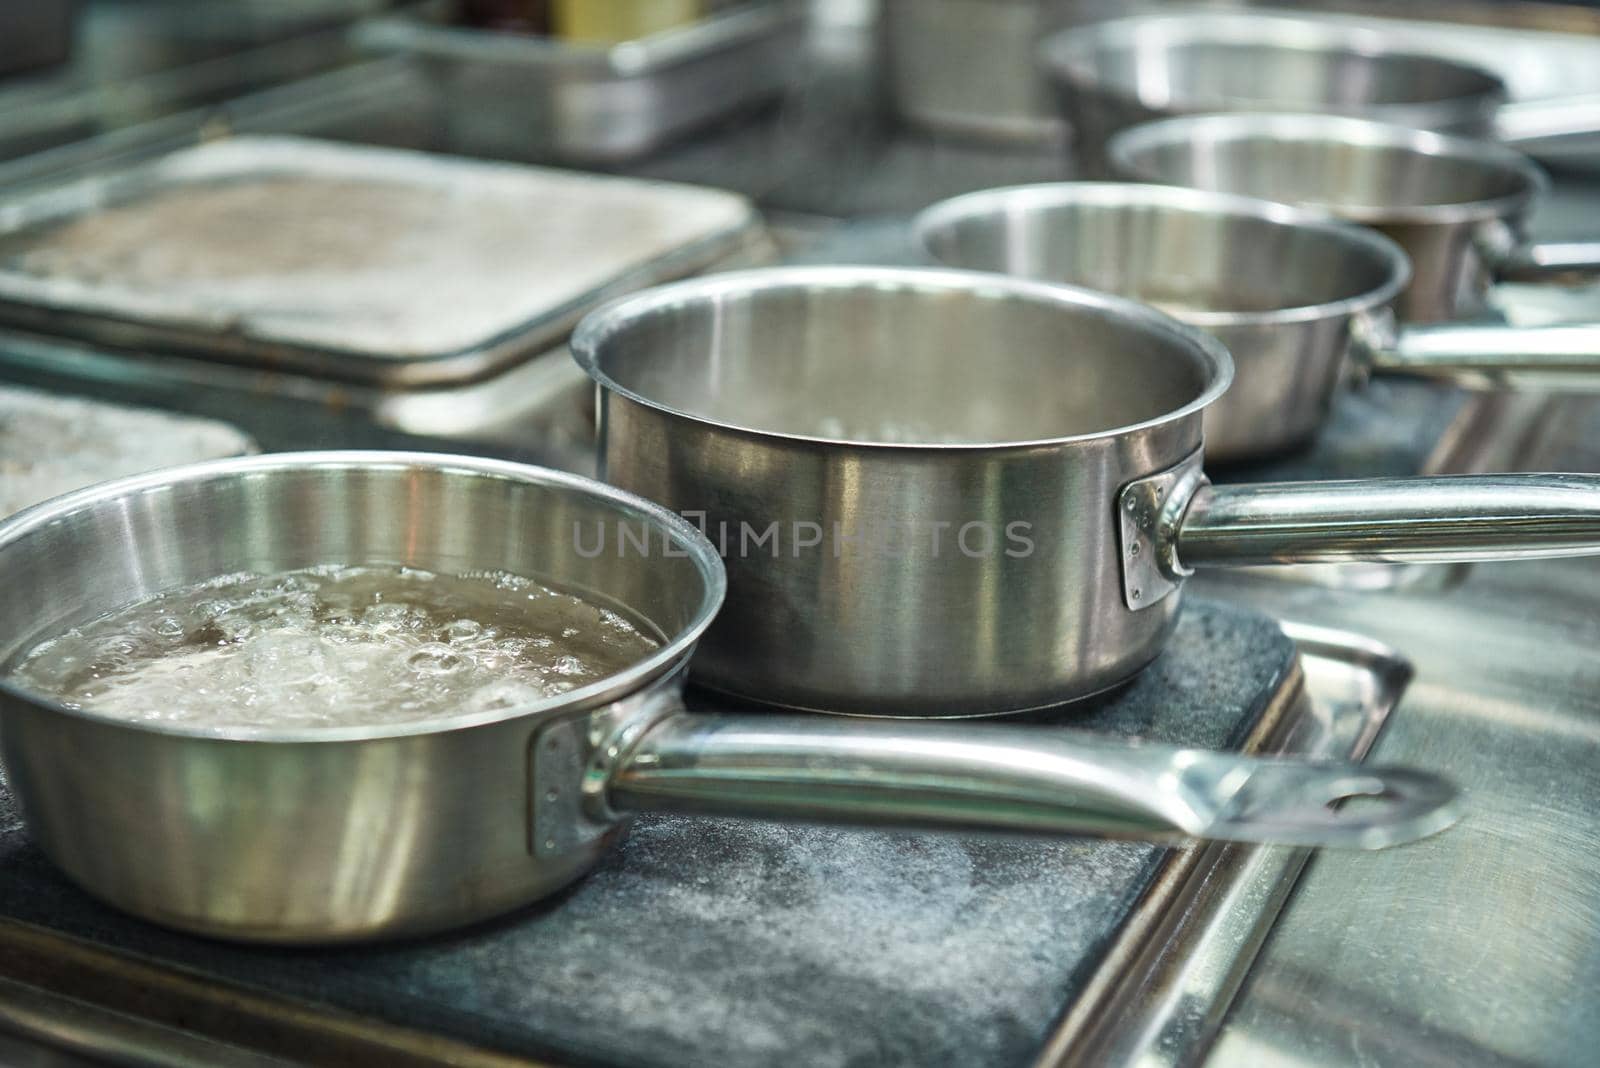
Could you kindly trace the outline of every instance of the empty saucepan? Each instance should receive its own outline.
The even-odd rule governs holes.
[[[720,547],[729,570],[730,597],[695,658],[696,681],[733,694],[806,709],[908,716],[971,716],[1012,712],[1084,698],[1129,679],[1157,655],[1177,617],[1180,583],[1193,567],[1217,564],[1485,559],[1600,552],[1600,477],[1551,475],[1210,487],[1201,474],[1202,417],[1227,391],[1232,364],[1222,343],[1150,307],[1103,293],[977,272],[872,267],[780,268],[716,275],[644,292],[590,313],[572,338],[573,354],[599,385],[599,459],[604,478],[694,518]]]
[[[1394,47],[1377,28],[1354,28],[1265,15],[1192,12],[1136,15],[1075,27],[1047,39],[1039,59],[1073,132],[1075,153],[1089,174],[1104,173],[1104,144],[1116,131],[1151,119],[1183,114],[1231,111],[1288,111],[1353,115],[1414,127],[1483,136],[1526,129],[1548,136],[1594,132],[1595,114],[1531,102],[1509,103],[1502,79],[1486,69],[1442,57],[1407,53]]]
[[[432,454],[310,452],[227,460],[128,478],[59,498],[0,523],[0,663],[87,619],[169,590],[247,570],[272,574],[317,565],[408,565],[443,574],[502,570],[552,583],[626,610],[659,630],[660,648],[612,676],[523,706],[403,724],[249,729],[133,721],[64,706],[0,679],[0,755],[35,842],[73,879],[97,897],[154,922],[226,938],[288,942],[344,940],[433,931],[482,919],[539,899],[580,876],[620,837],[631,811],[650,809],[1171,840],[1191,836],[1374,848],[1433,832],[1451,821],[1451,786],[1424,772],[1299,763],[1141,745],[1061,729],[855,722],[817,717],[686,715],[680,696],[686,664],[724,597],[724,571],[712,546],[686,521],[652,504],[583,478],[503,462]],[[626,533],[632,550],[591,553],[594,528]],[[1330,799],[1373,794],[1362,807],[1334,812]]]
[[[1566,386],[1581,377],[1600,389],[1600,328],[1514,327],[1497,324],[1395,325],[1389,306],[1404,293],[1410,270],[1403,250],[1376,232],[1268,201],[1170,186],[1115,183],[1056,183],[983,191],[939,203],[920,214],[913,225],[918,241],[932,257],[947,265],[1088,287],[1154,304],[1222,339],[1237,364],[1234,384],[1206,412],[1207,454],[1215,461],[1253,460],[1304,444],[1315,436],[1327,414],[1350,357],[1375,372],[1445,377],[1498,376]]]
[[[1412,280],[1396,309],[1408,321],[1434,321],[1465,317],[1485,309],[1488,289],[1496,281],[1564,280],[1600,271],[1600,242],[1538,244],[1527,240],[1526,218],[1549,184],[1542,170],[1522,153],[1496,143],[1344,117],[1239,113],[1167,119],[1138,126],[1114,136],[1106,147],[1114,170],[1122,177],[1260,197],[1321,210],[1380,230],[1404,247],[1412,263]],[[1585,339],[1588,349],[1600,348],[1593,332]]]

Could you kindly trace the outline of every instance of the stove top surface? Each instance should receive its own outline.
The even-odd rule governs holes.
[[[891,1064],[1028,1064],[1038,1056],[1065,1013],[1134,936],[1132,918],[1182,852],[1144,843],[994,838],[772,825],[730,819],[640,818],[629,840],[586,880],[555,901],[454,936],[391,946],[307,952],[229,946],[164,931],[102,907],[67,883],[29,843],[8,796],[0,809],[0,946],[19,931],[63,936],[221,983],[521,1057],[646,1065]],[[1095,707],[1063,714],[1058,725],[1212,748],[1256,747],[1299,677],[1295,646],[1274,620],[1253,612],[1199,600],[1191,602],[1166,653],[1132,684]]]

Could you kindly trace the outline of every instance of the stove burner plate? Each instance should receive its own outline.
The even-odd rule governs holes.
[[[392,1028],[391,1042],[416,1031],[523,1056],[637,1064],[1024,1064],[1036,1057],[1080,997],[1103,998],[1114,973],[1151,935],[1150,909],[1169,911],[1198,850],[1170,850],[1142,843],[964,837],[770,825],[728,819],[640,818],[632,836],[600,869],[556,901],[459,935],[397,946],[310,952],[234,947],[167,932],[103,908],[72,887],[28,844],[8,798],[0,818],[0,946],[16,937],[65,936],[120,955],[132,954],[230,986],[307,1002]],[[1301,692],[1297,649],[1275,621],[1247,611],[1197,600],[1190,602],[1167,652],[1132,684],[1093,708],[1063,714],[1063,725],[1205,747],[1256,747],[1276,735]],[[13,943],[0,959],[29,960]],[[293,1048],[309,1052],[316,1038],[302,1036]]]

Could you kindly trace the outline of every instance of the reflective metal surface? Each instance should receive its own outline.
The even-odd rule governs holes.
[[[340,728],[314,732],[189,732],[98,717],[30,697],[0,681],[1,748],[9,784],[41,849],[75,881],[110,903],[158,923],[230,938],[311,941],[399,935],[456,926],[522,905],[578,877],[612,839],[612,828],[555,856],[530,856],[528,805],[542,792],[529,778],[529,741],[538,723],[600,706],[678,674],[699,631],[721,600],[721,569],[691,528],[656,508],[579,478],[483,459],[359,453],[278,455],[215,462],[107,483],[29,510],[0,524],[0,566],[9,592],[0,608],[0,664],[58,630],[164,589],[242,570],[278,571],[326,563],[405,563],[449,573],[484,567],[552,577],[635,609],[675,640],[609,680],[527,708],[396,728]],[[572,525],[625,522],[655,533],[655,555],[588,558],[577,552]],[[667,556],[661,539],[669,537],[682,549]]]
[[[397,563],[445,572],[490,569],[543,578],[626,607],[657,626],[667,641],[647,658],[607,678],[520,708],[403,724],[284,730],[136,723],[63,707],[0,681],[5,772],[40,849],[91,894],[154,922],[221,937],[267,941],[331,941],[428,932],[484,918],[537,899],[578,877],[616,840],[630,811],[651,808],[706,810],[777,818],[1134,837],[1164,841],[1188,837],[1378,848],[1432,834],[1454,822],[1453,786],[1421,771],[1284,761],[1137,744],[1033,727],[977,728],[801,719],[680,715],[683,666],[723,597],[723,575],[711,547],[682,520],[640,500],[574,476],[493,461],[396,453],[303,453],[215,462],[105,484],[51,501],[0,524],[0,566],[12,593],[0,618],[0,658],[8,659],[66,626],[167,588],[242,570],[278,571],[325,563]],[[635,552],[588,553],[575,531],[586,526],[635,530]],[[1362,806],[1328,807],[1353,795],[1373,799]]]
[[[120,348],[164,352],[347,383],[392,388],[456,385],[500,372],[558,343],[582,313],[603,299],[699,269],[748,243],[761,226],[746,199],[717,190],[287,137],[225,138],[6,200],[0,219],[0,320],[23,329]]]
[[[890,103],[902,118],[932,131],[1000,144],[1065,142],[1068,128],[1056,110],[1048,84],[1032,62],[1039,41],[1063,27],[1122,13],[1123,5],[1117,0],[884,0],[879,18]]]
[[[408,56],[419,60],[452,117],[445,135],[449,151],[522,158],[546,158],[579,163],[614,163],[641,156],[704,125],[760,104],[783,91],[795,67],[804,27],[804,14],[793,0],[746,0],[681,27],[607,46],[433,24],[418,19],[384,18],[359,26],[353,39],[367,51]]]
[[[1411,591],[1377,597],[1297,590],[1275,583],[1229,584],[1229,595],[1267,609],[1366,632],[1407,650],[1417,677],[1375,751],[1386,759],[1439,762],[1463,781],[1470,817],[1447,839],[1385,858],[1315,860],[1263,951],[1207,1062],[1216,1065],[1570,1065],[1591,1063],[1597,1036],[1592,994],[1600,977],[1600,870],[1596,869],[1595,812],[1600,803],[1600,779],[1595,775],[1600,664],[1592,654],[1600,637],[1594,605],[1600,596],[1600,567],[1574,560],[1477,571],[1463,586],[1446,593]]]
[[[1593,135],[1596,99],[1600,92],[1600,22],[1593,7],[1530,0],[1416,0],[1401,6],[1380,0],[1271,0],[1263,4],[1247,4],[1258,12],[1360,34],[1379,33],[1391,48],[1479,66],[1502,78],[1510,98],[1495,116],[1495,138],[1515,145],[1545,161],[1592,167],[1597,141]]]
[[[712,276],[619,302],[585,320],[571,342],[579,362],[600,382],[601,470],[607,480],[695,517],[724,549],[732,596],[695,659],[696,681],[727,692],[805,709],[919,716],[971,716],[1055,705],[1109,688],[1152,660],[1175,618],[1177,597],[1135,613],[1124,606],[1114,507],[1122,485],[1175,464],[1199,447],[1201,412],[1226,386],[1230,368],[1221,346],[1153,311],[1113,298],[993,276],[885,268],[793,268]]]
[[[1157,117],[1215,111],[1306,111],[1363,116],[1408,126],[1476,134],[1488,132],[1507,91],[1499,78],[1480,67],[1431,56],[1408,53],[1387,41],[1380,31],[1340,30],[1311,22],[1257,15],[1194,12],[1139,15],[1074,28],[1045,42],[1041,61],[1055,88],[1060,106],[1074,132],[1074,151],[1089,173],[1103,173],[1105,141],[1120,129]]]
[[[1465,583],[1448,591],[1409,590],[1380,597],[1306,593],[1230,576],[1228,597],[1271,611],[1361,631],[1406,649],[1418,676],[1375,751],[1387,760],[1434,760],[1461,779],[1470,816],[1455,830],[1451,849],[1419,848],[1399,864],[1313,863],[1246,985],[1207,1063],[1222,1066],[1421,1064],[1570,1066],[1591,1063],[1600,1035],[1592,993],[1600,979],[1600,873],[1595,869],[1600,696],[1600,568],[1595,561],[1553,561],[1474,571]],[[1552,470],[1600,471],[1599,409],[1592,402],[1548,415],[1540,424],[1539,463]],[[1595,235],[1594,184],[1558,182],[1555,198],[1535,221],[1537,232],[1561,238]],[[1530,288],[1506,296],[1509,314],[1529,322],[1593,314],[1595,291]],[[1207,575],[1198,577],[1198,589],[1215,596]]]
[[[1275,916],[1310,856],[1309,851],[1279,847],[1210,847],[1185,854],[1194,862],[1197,892],[1179,908],[1148,917],[1153,928],[1136,960],[1127,962],[1124,981],[1111,985],[1104,998],[1084,997],[1071,1009],[1036,1063],[1065,1066],[1190,1064],[1203,1056]],[[1292,752],[1326,752],[1359,757],[1369,750],[1409,684],[1412,669],[1395,650],[1357,635],[1299,624],[1284,624],[1299,649],[1304,672],[1304,710],[1280,723],[1270,744]]]
[[[1600,478],[1575,474],[1450,475],[1428,478],[1205,486],[1196,491],[1177,529],[1174,556],[1178,567],[1213,565],[1246,566],[1284,562],[1334,563],[1365,560],[1394,563],[1518,559],[1600,554]]]
[[[1600,385],[1600,324],[1556,324],[1541,326],[1508,326],[1500,322],[1412,324],[1392,333],[1382,326],[1358,339],[1357,352],[1366,371],[1436,379],[1478,389],[1524,389],[1536,392],[1594,394]]]
[[[1353,319],[1384,311],[1405,287],[1409,272],[1402,252],[1389,241],[1264,201],[1211,194],[1169,186],[1063,183],[979,192],[943,202],[918,215],[913,226],[921,246],[946,265],[1087,287],[1150,303],[1220,339],[1234,357],[1235,383],[1205,413],[1206,455],[1222,462],[1269,455],[1306,443],[1319,431],[1345,373]]]
[[[1121,923],[1068,1016],[1051,1033],[1043,1060],[1056,1064],[1059,1049],[1099,1051],[1131,1042],[1168,1052],[1201,1052],[1308,852],[1302,849],[1231,844],[1197,845],[1165,852],[1147,890]],[[62,928],[0,923],[0,970],[37,988],[84,993],[90,979],[96,1004],[283,1056],[391,1064],[526,1065],[515,1053],[484,1050],[484,1017],[476,1013],[465,1046],[412,1019],[404,1009],[372,1007],[349,1017],[331,1004],[267,995],[253,953],[170,938],[147,954],[131,958],[113,937],[74,938]],[[1317,760],[1360,760],[1406,686],[1410,672],[1398,654],[1352,635],[1289,626],[1297,651],[1294,666],[1268,698],[1242,750],[1279,752]],[[507,941],[545,946],[537,932],[565,912],[567,921],[592,925],[591,903],[608,892],[589,885],[547,912],[531,912],[451,941],[361,952],[331,951],[352,967],[352,988],[360,989],[362,972],[442,969],[447,983],[507,965]],[[3,1013],[0,1023],[81,1050],[108,1051],[133,1046],[157,1065],[168,1044],[102,1021],[85,1011]],[[713,819],[669,839],[674,842],[743,840],[782,843],[785,834]],[[755,886],[698,885],[689,895],[733,907],[743,895],[767,896],[794,875],[784,872]],[[862,872],[821,856],[823,886],[834,884],[847,901],[878,890],[856,885]],[[1046,910],[1081,908],[1083,886],[1052,886],[1048,871],[1028,873],[1040,886]],[[638,862],[659,847],[660,820],[626,847]],[[1038,846],[971,838],[987,856]],[[289,967],[312,972],[334,957],[296,954]],[[935,955],[957,969],[972,967],[965,955],[946,946]],[[187,1065],[194,1043],[173,1042],[170,1063]],[[669,865],[681,878],[694,879],[693,864],[681,856]],[[1070,847],[1090,856],[1125,847],[1082,843]],[[601,885],[630,870],[626,856],[601,876]],[[630,934],[605,926],[603,936],[627,946]],[[655,935],[675,945],[693,933],[679,930]],[[485,993],[475,985],[457,995],[464,1005]],[[523,1008],[515,1002],[495,1005],[496,1019]],[[959,899],[942,898],[937,908],[966,912]],[[556,948],[541,964],[559,970],[563,954]],[[664,887],[655,882],[639,896],[647,902]],[[199,958],[167,955],[176,947],[189,947]],[[763,849],[764,860],[744,858],[754,869],[774,861]],[[992,872],[973,871],[973,879],[985,887]],[[138,925],[109,923],[140,938]],[[544,1025],[523,1024],[532,1034],[550,1034]],[[1090,1051],[1078,1063],[1105,1064]],[[811,943],[800,938],[790,949],[801,953]],[[675,989],[673,996],[693,998],[697,992]],[[611,980],[626,988],[630,981],[623,973]],[[715,922],[739,925],[724,912]],[[895,923],[920,923],[900,915]]]
[[[141,1068],[289,1068],[294,1062],[99,1007],[0,977],[0,1061],[13,1068],[102,1068],[107,1064],[137,1065]]]
[[[1452,787],[1422,772],[1335,764],[1320,766],[1106,739],[1079,732],[993,725],[918,727],[837,717],[768,717],[739,719],[686,715],[670,717],[649,729],[612,776],[607,801],[621,808],[770,816],[811,821],[966,827],[1034,833],[1080,833],[1162,840],[1185,836],[1228,841],[1375,848],[1426,837],[1455,821]],[[1330,802],[1367,795],[1383,800],[1371,819],[1361,805],[1330,809]]]
[[[1433,321],[1467,317],[1484,311],[1488,286],[1498,279],[1564,278],[1600,269],[1600,244],[1572,243],[1549,246],[1531,243],[1525,235],[1526,215],[1549,184],[1542,171],[1519,152],[1494,143],[1336,116],[1229,114],[1169,119],[1136,127],[1116,135],[1106,147],[1114,168],[1126,177],[1264,198],[1319,209],[1380,230],[1406,249],[1414,274],[1396,309],[1408,321]]]
[[[718,544],[729,568],[730,599],[694,661],[697,681],[730,694],[808,710],[925,717],[989,715],[1053,706],[1100,692],[1135,673],[1157,655],[1177,613],[1185,510],[1203,501],[1201,541],[1254,540],[1261,514],[1221,509],[1232,489],[1201,493],[1198,422],[1227,386],[1228,360],[1218,343],[1142,305],[1074,288],[970,272],[832,266],[737,272],[659,288],[594,312],[573,336],[573,354],[601,386],[599,455],[602,477],[696,519]],[[1319,528],[1293,487],[1254,487],[1255,500],[1282,502],[1295,535],[1272,544],[1271,561],[1346,559],[1499,559],[1600,550],[1600,480],[1576,477],[1558,484],[1532,478],[1453,482],[1449,510],[1436,509],[1441,492],[1407,480],[1320,486],[1330,522]],[[1447,512],[1459,521],[1429,550],[1423,531]],[[1416,487],[1419,512],[1404,519],[1392,505]],[[1323,223],[1324,230],[1388,248],[1383,239]],[[1352,518],[1364,494],[1378,503],[1363,522]],[[1551,511],[1524,511],[1530,497]]]
[[[1395,327],[1389,305],[1402,295],[1409,277],[1405,254],[1391,241],[1283,204],[1196,189],[1138,184],[1060,183],[985,191],[945,201],[919,214],[912,225],[924,250],[946,265],[1083,286],[1151,303],[1222,340],[1236,361],[1235,383],[1206,411],[1206,455],[1217,461],[1256,459],[1308,443],[1322,425],[1353,354],[1360,369],[1462,381],[1585,390],[1600,388],[1600,330],[1472,326]]]

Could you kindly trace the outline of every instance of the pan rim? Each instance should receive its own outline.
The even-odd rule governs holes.
[[[969,453],[1032,449],[1112,440],[1174,423],[1204,411],[1227,390],[1235,374],[1231,354],[1218,339],[1148,305],[1087,288],[1026,280],[993,273],[946,268],[838,265],[754,268],[685,279],[614,300],[590,313],[580,322],[568,345],[576,363],[601,388],[649,409],[699,425],[771,441],[886,453]],[[780,431],[712,417],[650,398],[617,380],[601,367],[601,350],[609,339],[633,322],[664,309],[683,306],[723,294],[790,288],[813,289],[820,285],[829,288],[892,287],[968,293],[1097,312],[1157,335],[1185,350],[1206,379],[1196,396],[1179,407],[1131,424],[1071,435],[969,442],[891,442]]]
[[[1176,185],[1140,182],[1051,182],[986,189],[944,200],[919,213],[912,224],[920,247],[931,256],[927,234],[953,220],[991,210],[998,206],[1042,206],[1088,204],[1139,206],[1180,211],[1195,210],[1295,227],[1355,246],[1384,260],[1390,270],[1384,282],[1363,292],[1333,300],[1262,311],[1186,309],[1180,314],[1182,323],[1205,330],[1230,327],[1305,323],[1362,313],[1392,302],[1409,286],[1413,274],[1409,256],[1394,240],[1367,228],[1318,211],[1264,199]]]
[[[1187,143],[1196,135],[1221,131],[1227,143],[1264,138],[1322,144],[1344,144],[1364,148],[1395,148],[1428,158],[1462,161],[1496,169],[1520,179],[1524,187],[1516,192],[1470,200],[1392,206],[1335,204],[1321,201],[1285,201],[1291,206],[1366,225],[1407,224],[1451,224],[1509,218],[1547,194],[1551,182],[1541,167],[1521,152],[1500,143],[1352,116],[1288,112],[1278,113],[1214,112],[1166,117],[1137,125],[1114,134],[1107,142],[1107,155],[1117,169],[1144,182],[1171,184],[1201,192],[1222,192],[1199,186],[1184,185],[1139,163],[1137,157],[1153,148]]]
[[[701,599],[687,623],[649,655],[592,683],[536,702],[482,713],[446,715],[401,723],[322,727],[208,727],[201,725],[139,721],[68,705],[14,683],[9,674],[0,675],[0,694],[58,715],[119,729],[207,742],[244,742],[274,744],[321,744],[362,742],[442,734],[504,722],[596,708],[641,692],[688,661],[694,646],[720,610],[726,594],[726,574],[715,548],[692,523],[654,502],[585,476],[516,462],[456,454],[393,450],[321,450],[262,454],[185,464],[107,481],[49,499],[0,521],[0,553],[30,534],[89,509],[139,494],[240,473],[304,472],[318,467],[357,470],[404,470],[420,468],[556,487],[603,499],[648,522],[656,523],[686,552],[704,580]]]
[[[1117,16],[1059,32],[1043,40],[1037,55],[1048,76],[1078,91],[1094,93],[1146,106],[1137,86],[1101,77],[1097,60],[1108,53],[1129,51],[1141,47],[1143,34],[1159,35],[1155,43],[1165,50],[1214,44],[1277,48],[1301,53],[1340,54],[1383,63],[1402,63],[1458,74],[1478,83],[1474,90],[1413,100],[1378,100],[1347,112],[1354,115],[1388,117],[1428,113],[1439,122],[1455,122],[1504,102],[1509,94],[1503,78],[1481,65],[1388,44],[1377,29],[1333,27],[1291,14],[1277,15],[1171,11]],[[1174,97],[1166,105],[1174,113],[1187,114],[1221,111],[1270,112],[1282,110],[1267,100],[1219,95],[1204,98]]]

